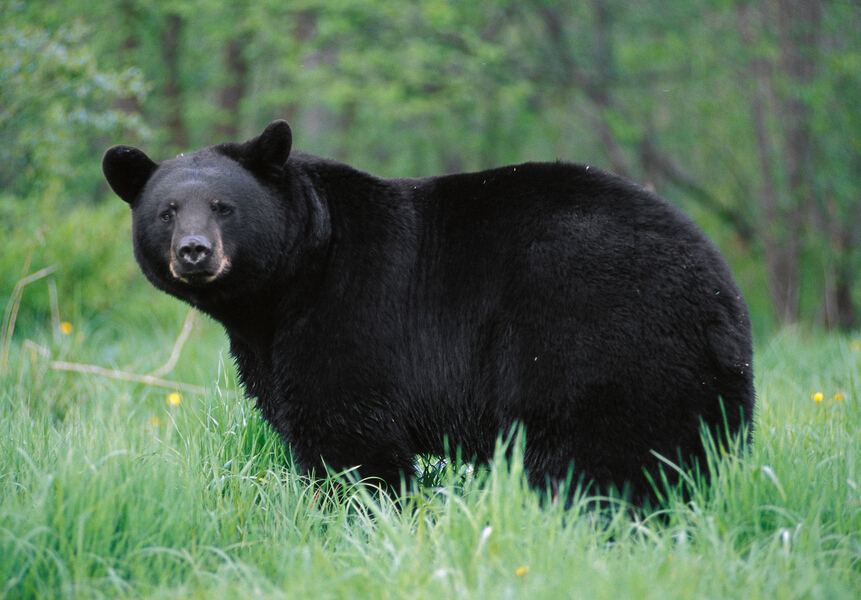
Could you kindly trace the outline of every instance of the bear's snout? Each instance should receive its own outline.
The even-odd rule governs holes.
[[[191,285],[201,285],[210,283],[226,273],[230,266],[230,260],[224,253],[220,238],[216,236],[214,242],[206,235],[187,235],[179,238],[172,246],[170,266],[170,272],[176,279]]]
[[[200,236],[186,236],[180,240],[178,249],[176,253],[180,261],[186,265],[192,267],[196,266],[205,261],[212,253],[212,245],[206,237]]]

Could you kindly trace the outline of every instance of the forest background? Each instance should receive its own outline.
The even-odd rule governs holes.
[[[90,319],[109,311],[126,311],[128,319],[150,319],[158,308],[131,255],[129,210],[110,193],[99,171],[102,152],[116,143],[137,145],[158,160],[220,141],[250,139],[275,117],[290,120],[297,148],[342,160],[381,176],[415,176],[480,169],[529,160],[570,160],[612,170],[664,195],[694,217],[727,256],[751,308],[760,340],[784,325],[802,322],[845,331],[857,327],[861,316],[861,38],[861,4],[837,0],[696,0],[691,2],[495,0],[481,2],[346,0],[333,3],[311,0],[108,0],[98,3],[0,0],[0,230],[4,239],[0,283],[3,297],[25,274],[57,265],[55,300],[64,314]],[[49,294],[23,294],[18,327],[44,323],[51,311]]]

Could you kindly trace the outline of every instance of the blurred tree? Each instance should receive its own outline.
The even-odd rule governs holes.
[[[132,130],[142,135],[147,130],[141,119],[114,108],[116,98],[142,100],[148,90],[140,70],[132,67],[117,71],[102,70],[88,43],[93,31],[76,20],[52,30],[29,23],[15,2],[2,2],[3,23],[0,27],[0,190],[31,200],[38,197],[49,203],[75,186],[79,192],[95,185],[101,178],[97,168],[88,168],[98,143],[106,134]]]
[[[829,327],[851,328],[857,324],[859,247],[857,228],[861,199],[857,175],[861,134],[858,124],[859,71],[850,74],[849,65],[859,65],[858,5],[831,2],[826,12],[820,0],[788,0],[771,3],[707,1],[672,5],[649,1],[592,0],[588,3],[563,3],[547,0],[499,1],[467,7],[429,0],[391,7],[381,2],[346,2],[337,9],[319,7],[315,43],[330,49],[331,60],[316,67],[311,84],[335,112],[350,103],[355,131],[343,131],[346,155],[366,161],[380,145],[395,151],[406,131],[413,131],[439,151],[415,156],[421,139],[401,153],[380,157],[390,166],[410,156],[414,163],[397,167],[419,174],[439,167],[476,168],[548,153],[606,164],[611,170],[649,185],[685,205],[698,207],[721,220],[749,256],[763,256],[770,299],[776,318],[784,324],[815,315]],[[534,139],[557,140],[551,147],[533,144]]]
[[[248,35],[241,35],[228,40],[224,50],[224,57],[225,71],[229,77],[228,81],[222,87],[219,94],[219,105],[223,112],[222,120],[220,124],[216,126],[216,134],[220,139],[233,140],[239,138],[240,114],[240,104],[247,91],[249,66],[244,54],[248,41]]]
[[[772,4],[739,3],[736,7],[739,29],[749,57],[749,99],[752,125],[762,173],[751,189],[757,189],[762,220],[760,230],[769,277],[770,292],[777,318],[783,323],[794,323],[802,314],[802,294],[804,286],[815,286],[818,298],[818,317],[830,328],[854,328],[858,322],[859,218],[861,214],[861,184],[858,177],[861,155],[859,108],[858,95],[861,91],[859,71],[849,75],[847,66],[861,67],[858,42],[859,10],[831,2],[826,12],[820,0],[787,0]]]
[[[120,64],[134,64],[134,54],[140,44],[136,30],[135,25],[140,19],[138,11],[133,0],[120,0],[117,8],[122,22],[121,29],[124,35],[119,45]],[[142,113],[141,99],[134,95],[126,97],[117,97],[115,104],[116,108],[130,114],[137,115]]]
[[[9,55],[28,53],[38,65],[48,57],[36,34],[69,36],[76,18],[93,28],[64,42],[69,52],[100,56],[100,70],[126,74],[126,85],[105,89],[98,78],[75,77],[114,99],[103,106],[153,125],[157,134],[149,149],[154,155],[254,135],[272,118],[287,117],[294,125],[296,144],[384,175],[414,175],[478,169],[516,161],[565,159],[601,165],[657,190],[692,213],[733,259],[751,304],[761,313],[766,305],[780,324],[816,317],[829,327],[856,327],[861,298],[859,220],[861,208],[861,9],[857,3],[810,0],[699,0],[690,3],[608,0],[490,0],[480,3],[455,3],[448,0],[342,0],[336,4],[319,0],[167,0],[157,3],[129,0],[80,5],[52,0],[26,4],[0,0],[18,8],[11,22],[22,34],[4,33],[26,41]],[[44,111],[64,115],[81,97],[74,87],[53,87],[56,97],[26,86],[0,89],[0,102],[30,97],[11,124],[0,115],[0,136],[23,133]],[[9,178],[15,161],[41,164],[20,140],[0,167],[0,177]],[[62,157],[70,166],[98,159],[90,146],[73,143]],[[79,141],[73,119],[57,116],[52,125]],[[145,99],[138,91],[141,71],[154,89]],[[65,75],[45,74],[40,81],[63,81]],[[23,137],[44,140],[36,128]],[[42,148],[65,148],[42,140]],[[87,135],[106,130],[87,126]],[[31,181],[49,181],[34,172]]]
[[[166,124],[169,131],[168,146],[179,151],[188,147],[188,137],[183,116],[183,99],[185,88],[182,84],[180,72],[182,56],[181,44],[186,22],[181,14],[171,11],[165,14],[161,23],[161,30],[160,34],[162,53],[166,77],[162,90],[163,99],[166,112]]]

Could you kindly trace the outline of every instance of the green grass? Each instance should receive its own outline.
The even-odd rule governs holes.
[[[58,337],[34,327],[12,339],[8,365],[0,374],[0,594],[9,598],[445,598],[657,598],[858,598],[861,588],[861,339],[787,331],[759,349],[756,358],[758,401],[754,448],[743,461],[729,456],[714,458],[719,475],[709,490],[696,490],[687,504],[674,493],[662,509],[640,515],[617,507],[598,511],[589,497],[578,497],[571,507],[547,504],[525,486],[516,452],[512,462],[498,461],[490,471],[440,470],[440,485],[413,493],[403,511],[357,487],[313,487],[295,474],[278,439],[238,394],[224,339],[215,324],[202,319],[196,324],[175,368],[163,377],[209,388],[206,394],[182,393],[178,406],[167,401],[170,390],[117,379],[51,369],[50,360],[86,363],[142,375],[166,363],[186,312],[176,304],[172,319],[127,327],[121,319],[72,323],[72,332]]]

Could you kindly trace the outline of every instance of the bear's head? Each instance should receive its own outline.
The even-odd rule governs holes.
[[[225,143],[184,154],[157,164],[142,151],[128,146],[115,146],[106,152],[103,161],[103,173],[114,192],[132,207],[134,255],[144,274],[156,287],[195,305],[266,284],[283,250],[289,227],[285,227],[286,203],[283,194],[284,169],[291,150],[292,137],[289,125],[283,121],[275,121],[259,136],[243,144]]]

